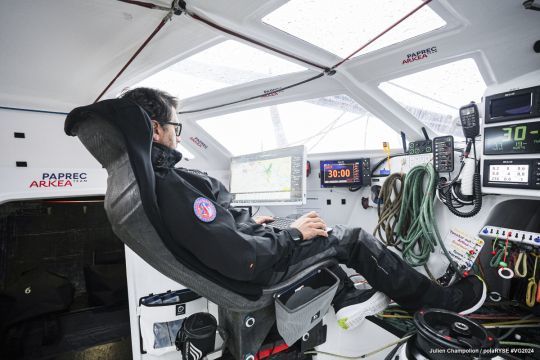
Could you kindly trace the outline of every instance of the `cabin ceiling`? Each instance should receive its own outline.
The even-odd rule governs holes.
[[[166,13],[114,0],[50,0],[46,1],[19,0],[0,2],[0,106],[20,107],[56,111],[68,111],[74,106],[93,102],[160,22]],[[326,76],[309,85],[297,88],[279,97],[270,97],[256,103],[240,104],[234,107],[190,115],[194,120],[240,109],[329,94],[347,93],[356,101],[392,125],[414,125],[415,118],[377,88],[379,83],[465,58],[474,58],[486,84],[501,82],[540,68],[540,56],[532,51],[533,43],[540,38],[540,13],[524,9],[520,0],[434,0],[428,6],[447,23],[444,27],[352,59],[341,66],[335,77]],[[284,0],[187,0],[188,10],[227,28],[319,64],[330,66],[341,60],[339,56],[263,23],[261,19],[288,2]],[[231,39],[237,40],[185,15],[172,18],[109,89],[104,98],[116,96],[123,89],[182,60]],[[223,100],[236,99],[286,85],[291,82],[317,74],[320,70],[309,65],[274,54],[304,68],[291,75],[280,75],[239,84],[182,100],[185,109],[197,109]],[[403,65],[408,53],[432,47],[437,46],[437,54],[423,61]],[[168,8],[170,1],[147,0]],[[316,23],[317,27],[332,26],[330,19],[327,23]],[[339,0],[325,5],[339,7]],[[355,48],[364,44],[360,41]]]

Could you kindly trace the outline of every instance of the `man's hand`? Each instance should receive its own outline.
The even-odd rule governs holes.
[[[256,222],[256,223],[260,225],[263,224],[268,223],[274,221],[274,218],[271,216],[267,216],[261,215],[263,216],[257,216],[252,219]]]
[[[299,218],[290,225],[291,228],[295,228],[299,230],[302,234],[304,240],[308,240],[312,239],[317,236],[321,236],[328,237],[328,233],[326,231],[326,224],[319,216],[316,212],[313,211],[306,214]]]

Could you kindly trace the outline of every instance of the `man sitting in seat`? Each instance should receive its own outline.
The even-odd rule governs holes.
[[[485,283],[476,276],[468,276],[447,287],[439,286],[412,268],[398,256],[384,247],[374,236],[359,228],[349,228],[337,225],[329,235],[326,231],[327,224],[317,213],[311,212],[299,218],[287,230],[279,231],[263,224],[273,221],[271,217],[250,218],[247,211],[230,207],[231,195],[221,182],[199,171],[173,167],[183,157],[176,149],[182,127],[177,116],[177,99],[162,91],[148,88],[138,88],[122,93],[121,98],[134,102],[144,110],[151,120],[153,142],[151,155],[156,179],[160,184],[156,191],[160,209],[166,209],[161,215],[175,241],[166,244],[174,255],[187,250],[208,267],[231,279],[264,285],[276,284],[299,271],[324,259],[333,258],[362,275],[373,288],[369,290],[358,290],[338,266],[336,270],[343,283],[333,302],[339,325],[347,330],[358,325],[365,316],[381,311],[388,303],[387,296],[406,309],[415,310],[424,307],[435,307],[465,314],[475,311],[483,304],[486,294]]]

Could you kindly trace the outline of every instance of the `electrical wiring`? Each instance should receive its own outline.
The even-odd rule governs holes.
[[[382,159],[373,166],[371,172],[371,176],[375,176],[375,172],[379,167],[390,159],[395,158],[393,157],[406,156],[410,154],[404,153],[396,153],[398,154],[393,154],[388,157],[386,157]]]
[[[508,331],[497,339],[500,341],[503,340],[510,336],[510,335],[514,333],[514,331],[518,328],[515,326]],[[534,316],[533,314],[530,314],[523,318],[523,320],[526,320]]]
[[[526,320],[517,320],[501,322],[484,323],[483,326],[496,326],[513,325],[532,324],[536,324],[540,325],[539,319],[528,319]]]
[[[536,348],[540,349],[540,345],[538,344],[524,342],[506,341],[504,341],[500,342],[501,345],[505,345],[520,346]]]
[[[530,323],[532,324],[514,325],[508,325],[488,326],[484,326],[485,328],[490,329],[508,329],[527,328],[540,328],[540,323]]]
[[[377,315],[383,318],[388,318],[405,319],[413,319],[413,317],[409,315],[386,315],[382,314],[384,315]]]

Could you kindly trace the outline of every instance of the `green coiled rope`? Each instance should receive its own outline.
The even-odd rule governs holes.
[[[449,260],[452,268],[459,273],[457,263],[453,261],[444,244],[439,233],[434,216],[434,202],[436,187],[437,175],[432,164],[414,166],[407,174],[405,179],[399,220],[396,226],[396,235],[400,238],[403,247],[402,251],[404,260],[410,265],[414,267],[426,265],[432,252],[433,252],[438,243]],[[403,225],[409,223],[408,229]]]

